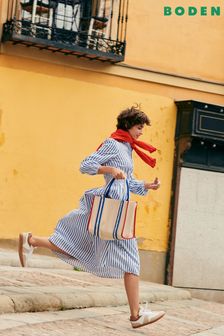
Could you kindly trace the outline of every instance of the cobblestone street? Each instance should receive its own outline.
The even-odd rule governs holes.
[[[128,320],[128,306],[115,307],[79,309],[57,312],[53,312],[5,314],[0,316],[0,336],[60,336],[64,335],[69,336],[78,336],[76,335],[88,336],[92,335],[96,336],[107,335],[115,336],[126,335],[141,335],[160,336],[185,336],[189,335],[200,336],[224,336],[224,305],[222,304],[193,299],[191,300],[169,301],[158,303],[150,304],[150,308],[154,310],[161,309],[166,311],[165,317],[156,323],[136,330],[132,329]]]

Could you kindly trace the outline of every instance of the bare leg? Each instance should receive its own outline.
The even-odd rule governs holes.
[[[66,255],[69,255],[61,249],[56,246],[49,241],[47,237],[44,237],[30,236],[28,241],[30,245],[34,247],[38,247],[47,248],[54,251],[60,252]]]
[[[136,275],[129,273],[125,273],[124,278],[124,280],[125,288],[129,304],[131,316],[131,319],[135,320],[138,316],[139,310],[139,277]]]

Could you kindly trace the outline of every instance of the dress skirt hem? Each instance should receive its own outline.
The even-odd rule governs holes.
[[[94,268],[92,264],[88,265],[88,263],[82,261],[75,258],[75,256],[67,255],[60,252],[54,251],[52,250],[53,253],[63,261],[79,269],[79,270],[93,274],[99,277],[106,278],[113,278],[118,279],[123,278],[125,273],[130,273],[139,276],[139,275],[140,274],[135,271],[131,272],[130,269],[124,270],[126,269],[122,269],[110,266],[95,266]],[[64,241],[58,237],[55,237],[55,233],[54,236],[50,237],[49,240],[50,242],[61,249],[67,253],[66,250],[66,245]]]

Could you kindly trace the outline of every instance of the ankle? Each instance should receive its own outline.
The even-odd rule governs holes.
[[[139,315],[131,315],[130,317],[130,321],[135,321],[139,319]]]
[[[32,235],[33,234],[30,234],[28,240],[29,245],[33,247],[35,247],[35,240]]]
[[[139,313],[140,309],[136,310],[138,311],[131,312],[134,313],[130,316],[130,320],[132,321],[136,321],[139,317]]]

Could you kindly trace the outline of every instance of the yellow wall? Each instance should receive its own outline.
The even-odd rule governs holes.
[[[214,94],[200,91],[200,79],[197,85],[197,90],[180,88],[173,76],[173,86],[154,83],[148,79],[148,71],[141,72],[141,80],[135,79],[135,69],[129,68],[127,77],[123,76],[124,67],[91,62],[35,49],[5,44],[1,46],[0,63],[0,238],[16,238],[21,230],[29,230],[38,235],[50,235],[58,219],[70,210],[78,207],[80,198],[85,190],[103,184],[102,176],[89,176],[79,173],[79,162],[89,154],[115,129],[116,117],[120,110],[136,102],[141,104],[152,120],[152,128],[147,128],[143,139],[158,147],[158,152],[154,155],[158,162],[156,169],[151,169],[134,155],[136,177],[140,179],[151,180],[158,175],[162,184],[160,190],[151,193],[145,197],[134,197],[139,201],[138,218],[138,235],[140,239],[140,248],[157,251],[166,251],[169,231],[169,212],[174,146],[174,134],[176,119],[176,111],[174,100],[194,99],[224,105],[223,94]],[[126,63],[134,66],[179,74],[217,81],[223,80],[224,56],[223,44],[221,38],[223,30],[223,17],[164,17],[161,12],[165,2],[157,2],[150,0],[130,1]],[[175,0],[168,0],[165,5],[175,6],[180,4]],[[6,14],[5,5],[7,0],[3,0],[3,8],[1,20]],[[87,71],[75,69],[81,64],[83,68],[92,65]],[[209,1],[204,1],[203,5],[211,5]],[[222,5],[221,1],[216,1],[217,5]],[[117,77],[111,71],[117,71]]]
[[[140,0],[136,1],[130,1],[127,41],[127,51],[125,63],[163,71],[212,80],[224,81],[224,45],[223,41],[224,27],[224,4],[222,0],[187,1],[171,0],[162,1],[148,0]],[[212,6],[221,6],[221,16],[213,16],[209,15],[205,16],[174,16],[163,16],[163,10],[164,6],[169,6],[173,8],[180,6],[186,7],[193,6],[199,8],[206,5],[209,9]]]
[[[151,242],[150,248],[157,250],[165,250],[167,241],[167,227],[171,177],[172,173],[173,139],[175,123],[175,108],[173,100],[167,97],[118,88],[114,85],[107,86],[106,76],[102,75],[96,76],[88,72],[67,69],[52,65],[47,65],[32,61],[0,56],[0,108],[1,112],[0,181],[1,198],[0,203],[0,226],[1,238],[15,238],[20,230],[30,230],[39,235],[50,235],[59,217],[64,215],[67,211],[78,207],[78,201],[85,189],[104,184],[101,176],[92,177],[82,175],[79,171],[79,162],[96,148],[115,128],[117,115],[120,110],[136,102],[141,102],[144,109],[149,115],[152,121],[152,127],[146,131],[144,139],[159,148],[157,155],[158,164],[155,170],[151,169],[135,157],[136,169],[136,176],[140,179],[151,180],[158,175],[162,183],[161,189],[144,198],[136,197],[140,202],[138,216],[138,229],[139,235],[146,238]],[[43,73],[46,66],[49,74]]]

